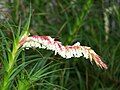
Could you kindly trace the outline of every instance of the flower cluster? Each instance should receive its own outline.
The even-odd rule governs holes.
[[[107,68],[106,64],[103,63],[99,57],[94,51],[95,50],[93,50],[89,47],[85,46],[81,46],[79,42],[78,42],[71,46],[64,46],[60,43],[62,42],[56,41],[52,38],[49,36],[30,36],[32,37],[28,37],[22,47],[28,49],[32,47],[45,49],[55,51],[55,55],[58,53],[60,55],[64,58],[68,59],[69,58],[76,57],[80,57],[82,56],[86,58],[87,60],[89,57],[91,64],[93,59],[94,60],[96,64],[102,68],[102,67],[106,69],[107,69]]]

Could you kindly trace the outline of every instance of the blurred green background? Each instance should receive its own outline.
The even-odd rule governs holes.
[[[25,57],[25,61],[33,60],[34,58],[38,60],[24,68],[23,74],[25,81],[32,69],[34,73],[42,67],[49,63],[51,63],[50,65],[58,63],[63,63],[54,67],[50,68],[50,72],[59,69],[63,69],[56,73],[56,72],[42,78],[40,78],[30,86],[29,90],[65,90],[63,89],[70,90],[120,90],[120,1],[118,0],[30,0],[0,0],[0,28],[4,33],[8,39],[9,42],[12,43],[12,38],[9,25],[7,23],[9,22],[14,32],[16,32],[18,25],[21,19],[21,24],[24,25],[27,20],[30,13],[30,3],[32,10],[32,16],[31,20],[30,31],[29,29],[31,35],[37,35],[50,36],[62,42],[63,45],[71,45],[79,41],[83,46],[89,46],[93,49],[98,53],[103,61],[107,64],[108,68],[107,70],[101,69],[93,63],[93,65],[87,60],[82,57],[78,58],[72,58],[68,60],[61,58],[59,55],[55,56],[53,52],[44,50],[32,49],[23,52],[19,58]],[[20,79],[16,74],[16,78],[13,82],[13,86],[11,85],[12,88],[17,87],[15,83],[16,79]],[[2,72],[2,63],[0,63],[0,69]],[[0,57],[4,57],[4,54],[0,53]],[[17,64],[21,63],[19,61]]]

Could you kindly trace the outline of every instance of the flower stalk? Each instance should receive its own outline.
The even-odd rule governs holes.
[[[14,40],[13,46],[13,50],[8,53],[8,59],[9,63],[8,64],[8,68],[4,71],[6,72],[4,76],[4,80],[2,90],[8,90],[10,82],[9,80],[13,69],[14,68],[15,60],[16,62],[15,58],[17,54],[18,50],[22,45],[25,41],[28,35],[27,36],[27,32],[26,31],[22,37],[19,37],[15,39]],[[17,39],[20,38],[22,39]]]
[[[7,56],[8,61],[7,59],[6,62],[4,60],[4,63],[7,63],[4,65],[5,69],[3,82],[2,84],[3,84],[0,90],[9,90],[11,88],[10,85],[13,81],[14,79],[15,78],[11,78],[13,73],[13,70],[16,68],[14,66],[17,60],[17,58],[20,52],[19,53],[19,49],[23,44],[26,40],[28,36],[28,31],[30,23],[31,16],[31,12],[29,16],[29,17],[24,27],[23,28],[21,33],[20,34],[21,27],[20,29],[21,23],[21,21],[17,30],[17,32],[15,35],[13,31],[13,34],[12,32],[13,38],[12,50],[10,49],[9,49],[8,45],[7,45],[6,45],[8,49],[7,54],[8,58]],[[1,31],[2,36],[5,37],[2,33]],[[4,41],[8,44],[7,41],[7,40]]]
[[[94,60],[96,64],[102,68],[103,68],[107,69],[107,65],[103,62],[102,61],[98,55],[93,51],[95,50],[93,50],[89,47],[85,46],[81,46],[79,42],[78,42],[71,46],[64,46],[60,43],[62,42],[56,41],[52,38],[49,36],[39,36],[35,35],[37,36],[32,36],[28,37],[22,47],[27,49],[32,48],[32,47],[45,49],[54,51],[56,56],[57,52],[61,57],[68,59],[73,57],[77,57],[78,58],[82,56],[86,58],[87,60],[89,57],[91,64],[93,60]]]

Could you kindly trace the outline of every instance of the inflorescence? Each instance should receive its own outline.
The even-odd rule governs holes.
[[[91,64],[92,62],[92,60],[94,60],[96,64],[102,68],[108,69],[107,68],[106,64],[104,64],[100,58],[94,51],[95,50],[93,50],[89,47],[85,46],[81,46],[79,42],[78,42],[71,46],[64,46],[60,43],[62,42],[56,41],[52,38],[49,36],[39,36],[35,35],[37,36],[31,36],[26,38],[25,42],[24,42],[22,47],[27,49],[32,48],[32,47],[45,49],[54,51],[56,56],[57,53],[60,55],[64,58],[68,59],[73,57],[77,57],[78,58],[82,56],[86,58],[87,60],[89,57]],[[21,41],[23,41],[22,39]]]

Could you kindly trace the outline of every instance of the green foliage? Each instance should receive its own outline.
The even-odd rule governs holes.
[[[3,4],[5,9],[6,7],[9,12],[0,14],[6,18],[2,19],[0,18],[0,60],[0,90],[54,90],[52,89],[59,90],[89,90],[87,89],[94,90],[119,90],[120,88],[120,76],[119,78],[120,72],[120,32],[120,10],[117,0],[112,0],[108,3],[109,0],[94,0],[30,0],[13,0],[12,3],[11,0]],[[89,46],[97,52],[108,66],[108,70],[102,70],[95,66],[90,64],[88,61],[83,58],[73,58],[66,60],[58,56],[54,56],[53,51],[40,50],[36,49],[24,50],[21,48],[19,48],[19,44],[20,38],[26,33],[27,36],[30,32],[31,35],[38,35],[49,36],[53,37],[57,40],[61,41],[65,45],[73,44],[78,41],[83,45]],[[105,26],[105,19],[104,12],[106,12],[109,21],[108,26]],[[109,28],[109,32],[106,32],[105,27]],[[32,8],[30,12],[30,1]],[[108,38],[106,41],[106,34]]]

